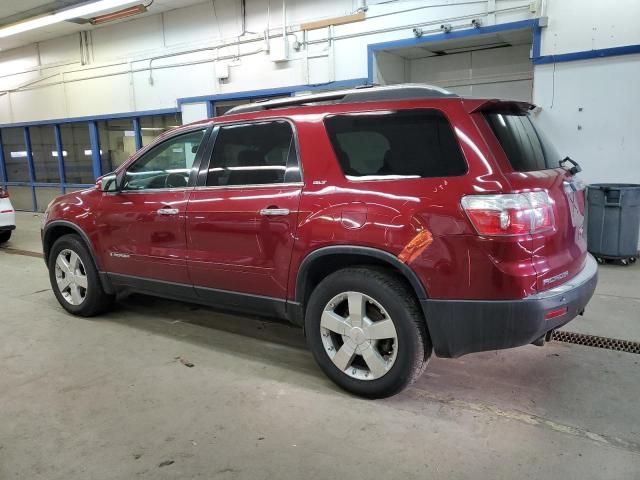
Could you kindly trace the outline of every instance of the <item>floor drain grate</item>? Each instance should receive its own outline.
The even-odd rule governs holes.
[[[640,342],[630,341],[611,338],[564,331],[556,331],[553,332],[553,340],[587,346],[631,353],[640,354]]]

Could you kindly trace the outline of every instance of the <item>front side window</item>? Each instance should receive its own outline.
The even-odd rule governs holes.
[[[169,139],[156,146],[135,162],[126,172],[123,190],[144,190],[174,188],[186,187],[197,152],[206,131],[202,129]]]
[[[486,113],[485,118],[502,147],[513,169],[519,172],[542,170],[551,168],[558,163],[560,157],[554,148],[535,127],[528,114]]]
[[[279,120],[259,123],[221,126],[216,139],[212,160],[207,173],[206,186],[235,186],[291,183],[300,182],[301,178],[297,153],[292,126],[287,121]]]
[[[349,179],[358,180],[382,178],[415,178],[456,176],[466,174],[467,166],[451,126],[445,116],[439,111],[426,109],[388,112],[371,112],[330,116],[324,122],[337,158],[343,172]]]

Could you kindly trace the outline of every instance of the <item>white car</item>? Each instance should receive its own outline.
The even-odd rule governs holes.
[[[15,211],[11,203],[8,192],[1,187],[0,188],[0,244],[4,244],[10,239],[12,232],[15,228],[16,217],[15,216]]]

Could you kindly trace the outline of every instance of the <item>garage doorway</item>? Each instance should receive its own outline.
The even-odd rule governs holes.
[[[525,28],[494,33],[468,36],[441,41],[441,34],[436,41],[429,41],[425,36],[425,41],[414,45],[395,48],[382,48],[374,52],[374,82],[385,85],[408,82],[433,84],[447,89],[462,96],[485,97],[491,98],[496,97],[531,102],[533,89],[533,65],[530,57],[533,37],[531,28]]]

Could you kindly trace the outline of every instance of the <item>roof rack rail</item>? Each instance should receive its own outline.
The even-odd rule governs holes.
[[[257,112],[271,109],[331,102],[338,104],[358,102],[368,102],[379,101],[441,98],[458,97],[458,95],[439,87],[425,84],[401,84],[397,85],[385,86],[364,85],[350,89],[328,91],[320,93],[299,95],[292,97],[258,101],[254,103],[237,106],[228,111],[225,115],[241,113]]]

